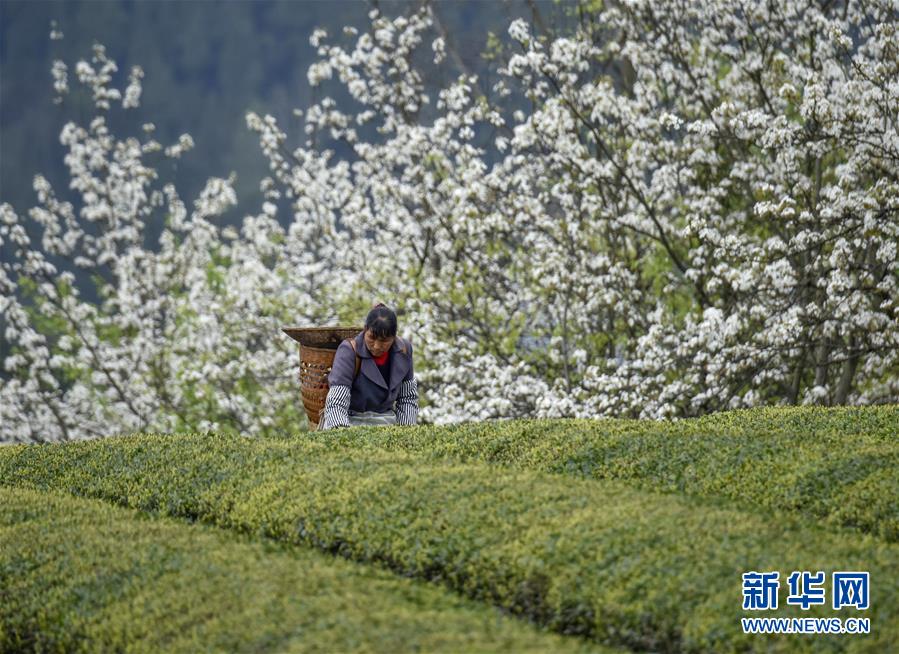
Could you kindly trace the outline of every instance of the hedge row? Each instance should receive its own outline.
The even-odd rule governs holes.
[[[564,634],[579,634],[607,644],[666,652],[784,651],[884,651],[899,639],[899,547],[863,534],[826,531],[791,513],[745,511],[716,500],[653,493],[613,481],[586,480],[480,464],[425,460],[407,452],[349,451],[321,443],[264,441],[213,435],[126,437],[62,446],[36,446],[0,452],[0,479],[7,484],[57,489],[107,499],[129,506],[204,520],[232,529],[317,548],[358,560],[381,563],[400,573],[442,583],[473,598],[487,601]],[[786,578],[792,570],[826,571],[867,570],[871,575],[871,634],[863,636],[763,636],[742,634],[742,573],[755,570],[781,572],[781,608],[764,617],[854,617],[856,610],[815,607],[804,613],[786,603]]]
[[[148,652],[501,652],[600,652],[600,646],[548,633],[437,588],[314,552],[267,542],[257,544],[209,527],[185,525],[168,519],[148,520],[135,512],[96,501],[20,489],[0,489],[0,652],[82,652],[115,651]]]
[[[308,437],[321,442],[354,448],[412,452],[433,460],[481,461],[595,479],[620,479],[650,490],[727,498],[745,507],[794,511],[828,525],[855,528],[893,542],[899,541],[899,405],[852,408],[767,408],[725,412],[696,419],[662,422],[639,420],[530,420],[437,427],[354,429],[310,433]]]

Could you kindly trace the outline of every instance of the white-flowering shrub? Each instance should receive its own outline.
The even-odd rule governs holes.
[[[39,204],[27,213],[43,233],[36,239],[29,236],[25,220],[7,203],[0,204],[0,242],[13,257],[0,268],[0,309],[11,354],[2,361],[7,378],[0,388],[0,440],[35,442],[80,439],[140,430],[217,429],[249,433],[299,428],[303,423],[296,374],[296,350],[279,331],[286,324],[313,324],[333,318],[308,291],[320,288],[318,259],[303,255],[282,257],[285,244],[302,237],[296,230],[288,236],[274,218],[273,205],[266,203],[259,215],[245,217],[241,233],[216,225],[216,220],[237,203],[232,179],[211,178],[189,210],[171,184],[160,186],[151,158],[164,148],[152,139],[153,124],[143,125],[146,140],[115,137],[106,126],[112,100],[120,100],[124,110],[138,106],[142,71],[133,68],[125,93],[109,86],[115,66],[98,45],[92,64],[78,62],[79,80],[91,87],[97,114],[88,127],[68,122],[60,133],[76,203],[61,201],[49,182],[38,174],[33,183]],[[91,271],[101,300],[98,305],[84,299],[74,281],[77,268]],[[166,222],[158,243],[146,243],[146,224],[152,219]],[[166,148],[163,156],[178,157],[194,145],[189,135],[183,135],[177,144]]]
[[[573,33],[541,37],[522,19],[508,27],[513,49],[495,71],[502,79],[486,95],[469,74],[440,90],[428,85],[429,72],[452,59],[427,10],[391,19],[373,10],[369,30],[311,36],[320,58],[309,68],[308,83],[322,86],[322,100],[295,112],[304,122],[303,134],[288,135],[272,116],[246,115],[272,171],[261,183],[267,202],[237,230],[217,228],[214,219],[235,202],[228,180],[212,179],[189,215],[173,187],[154,188],[155,171],[143,159],[162,146],[109,135],[103,115],[111,99],[132,107],[140,98],[141,69],[134,69],[125,92],[107,87],[113,64],[99,48],[92,63],[74,66],[77,78],[92,90],[99,115],[87,128],[69,123],[61,134],[81,207],[58,201],[45,179],[35,178],[40,205],[28,214],[45,228],[41,242],[31,242],[12,206],[2,205],[0,236],[17,248],[16,262],[3,268],[3,314],[15,352],[3,364],[15,375],[0,391],[3,437],[26,440],[91,436],[127,429],[217,428],[252,433],[301,426],[294,350],[277,331],[284,324],[358,323],[372,302],[382,299],[400,310],[401,333],[413,339],[425,421],[441,422],[532,416],[684,417],[727,408],[789,403],[856,404],[899,401],[899,132],[899,9],[890,1],[828,4],[711,1],[664,3],[637,0],[600,8]],[[102,306],[86,304],[47,253],[107,272]],[[141,224],[159,210],[169,221],[158,248],[143,249]],[[69,93],[65,63],[53,68],[56,92]],[[12,291],[18,286],[36,299],[39,312],[22,305]],[[178,156],[193,143],[184,137],[164,154]],[[333,99],[335,85],[344,87],[345,105]],[[284,229],[276,218],[289,205]]]

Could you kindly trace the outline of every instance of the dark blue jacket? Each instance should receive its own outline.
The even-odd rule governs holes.
[[[349,341],[342,342],[337,350],[328,380],[330,386],[345,386],[351,389],[349,409],[355,412],[371,411],[386,412],[393,410],[403,382],[411,382],[414,376],[411,341],[396,337],[390,351],[390,378],[386,384],[364,341],[363,331],[355,336],[356,346],[355,354]],[[356,352],[361,359],[360,372],[354,380]]]

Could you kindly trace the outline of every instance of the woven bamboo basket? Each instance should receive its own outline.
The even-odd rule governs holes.
[[[317,430],[329,387],[327,379],[332,367],[335,354],[338,347],[343,340],[357,335],[363,329],[352,327],[286,327],[281,330],[300,344],[300,361],[299,378],[303,405],[312,430]]]

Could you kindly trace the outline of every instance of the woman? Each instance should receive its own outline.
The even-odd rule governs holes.
[[[343,341],[337,350],[328,380],[330,387],[322,414],[319,430],[356,425],[412,425],[416,423],[418,412],[417,381],[414,377],[411,342],[397,337],[397,315],[383,304],[378,304],[368,314],[363,331],[353,338]]]

